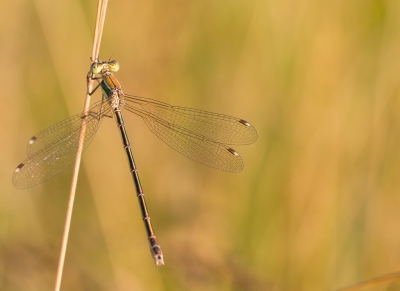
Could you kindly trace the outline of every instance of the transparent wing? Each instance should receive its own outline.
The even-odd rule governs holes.
[[[212,141],[204,137],[194,133],[182,127],[171,124],[165,120],[146,111],[131,106],[127,104],[123,108],[142,117],[149,129],[164,142],[177,151],[189,158],[201,163],[220,170],[232,172],[240,172],[243,168],[243,163],[241,158],[237,152],[223,144]]]
[[[164,121],[171,127],[183,129],[195,136],[201,139],[207,139],[218,143],[232,145],[243,145],[250,144],[256,141],[257,137],[257,132],[253,126],[248,122],[242,119],[225,115],[199,110],[171,105],[158,101],[143,97],[135,96],[124,94],[124,100],[132,105],[140,105],[141,108],[146,111],[149,118],[160,119]]]
[[[62,138],[69,133],[74,131],[80,128],[82,123],[82,113],[79,113],[64,120],[38,133],[31,138],[28,142],[26,150],[28,157],[32,156],[36,153],[42,150],[48,146],[58,141]],[[98,101],[89,107],[89,114],[93,114],[96,115],[101,109],[104,112],[109,109],[108,102],[106,101]]]
[[[81,144],[84,151],[93,139],[96,132],[101,123],[101,121],[105,114],[110,111],[110,107],[100,102],[98,102],[90,107],[90,112],[85,120],[86,128],[83,141],[79,139],[80,131],[83,124],[82,114],[78,114],[71,117],[39,133],[30,145],[28,145],[28,158],[19,165],[14,172],[12,180],[15,188],[27,188],[39,184],[56,175],[76,160],[76,151]]]

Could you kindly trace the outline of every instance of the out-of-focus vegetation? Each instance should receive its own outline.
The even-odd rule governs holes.
[[[245,162],[244,171],[238,174],[224,173],[193,162],[172,150],[150,132],[139,117],[125,117],[133,149],[156,233],[164,252],[166,265],[156,268],[150,256],[133,186],[114,120],[105,120],[96,137],[83,157],[61,290],[330,290],[397,270],[400,263],[400,57],[400,2],[395,0],[315,1],[288,0],[173,1],[110,1],[100,54],[103,59],[113,58],[120,62],[121,70],[116,74],[126,93],[149,97],[173,104],[243,117],[257,128],[260,137],[254,145],[236,148]],[[13,170],[26,157],[25,144],[33,134],[81,110],[86,88],[85,77],[89,67],[96,9],[96,1],[15,0],[2,2],[3,12],[0,19],[1,141],[0,162],[0,289],[5,291],[24,290],[53,290],[72,167],[45,183],[26,190],[16,190],[10,181]],[[393,283],[372,290],[397,290]]]

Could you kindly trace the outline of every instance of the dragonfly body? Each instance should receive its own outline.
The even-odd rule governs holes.
[[[86,149],[94,137],[104,117],[108,116],[112,112],[120,133],[134,184],[150,245],[150,250],[157,266],[163,264],[163,256],[154,234],[143,193],[121,111],[122,108],[141,117],[152,132],[164,142],[180,153],[198,162],[223,171],[238,172],[242,170],[243,166],[242,160],[238,153],[227,145],[244,145],[252,143],[257,139],[257,133],[254,127],[248,122],[242,119],[225,115],[189,108],[171,105],[152,99],[123,93],[120,84],[112,72],[118,71],[119,65],[117,61],[99,62],[92,62],[91,73],[101,76],[95,79],[101,79],[100,86],[103,92],[103,99],[91,105],[88,112],[75,115],[48,128],[38,133],[29,140],[27,148],[28,158],[17,166],[12,177],[14,186],[18,188],[26,188],[34,186],[47,180],[56,175],[74,162],[77,148],[82,146],[82,152]],[[84,138],[79,135],[83,126],[85,127]]]
[[[101,83],[100,83],[103,92],[107,97],[108,98],[112,92],[122,93],[121,85],[112,73],[108,71],[107,71],[103,73],[103,79]]]
[[[134,159],[128,136],[125,129],[123,117],[120,106],[121,107],[123,103],[123,93],[119,82],[111,72],[109,67],[106,62],[102,67],[101,72],[103,79],[100,84],[103,92],[103,96],[107,99],[112,107],[112,109],[116,123],[120,132],[123,145],[127,158],[130,170],[135,187],[138,200],[142,216],[149,241],[150,251],[157,266],[164,265],[162,250],[158,243],[154,233],[149,214],[145,200],[144,193],[140,181],[136,165]],[[92,66],[92,72],[97,74],[99,67]]]

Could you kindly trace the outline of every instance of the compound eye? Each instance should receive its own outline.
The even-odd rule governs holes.
[[[104,66],[105,65],[101,63],[97,63],[95,62],[91,64],[91,69],[90,69],[92,73],[96,74],[100,74]]]
[[[115,60],[110,61],[108,62],[108,66],[110,70],[110,71],[115,72],[119,70],[119,63]]]

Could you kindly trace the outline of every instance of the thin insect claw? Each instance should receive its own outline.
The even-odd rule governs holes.
[[[89,92],[87,93],[91,96],[94,92],[95,93],[96,90],[100,87],[100,83],[91,91],[93,92]]]

